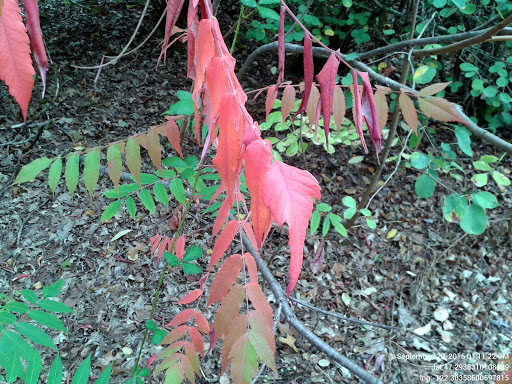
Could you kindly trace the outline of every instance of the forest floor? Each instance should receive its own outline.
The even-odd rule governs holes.
[[[95,85],[97,71],[77,69],[72,65],[93,66],[100,63],[102,55],[116,56],[132,34],[143,7],[125,2],[103,2],[94,6],[83,2],[49,2],[41,8],[41,22],[51,63],[45,98],[41,99],[41,85],[37,84],[29,109],[29,124],[13,129],[20,121],[17,107],[4,85],[0,86],[0,268],[0,292],[9,294],[27,288],[34,290],[65,278],[62,299],[77,315],[62,317],[71,334],[55,336],[65,369],[71,373],[91,353],[94,376],[113,360],[116,364],[114,382],[125,382],[134,363],[162,266],[149,255],[149,238],[155,234],[168,234],[173,207],[158,206],[154,216],[140,208],[135,221],[124,212],[101,224],[100,217],[109,200],[101,193],[113,187],[107,177],[101,178],[92,202],[81,182],[72,199],[62,180],[53,196],[48,186],[46,172],[32,183],[10,186],[21,166],[36,158],[62,156],[76,149],[102,146],[148,129],[165,121],[162,115],[176,99],[177,90],[190,90],[190,81],[186,79],[186,48],[179,43],[167,54],[167,62],[156,67],[161,36],[153,37],[140,49],[102,70]],[[490,182],[488,188],[497,196],[500,206],[490,212],[489,228],[480,236],[465,235],[458,225],[444,221],[441,206],[449,192],[439,187],[430,199],[419,199],[413,190],[417,173],[407,169],[386,186],[370,205],[378,229],[370,230],[360,222],[350,230],[348,241],[332,231],[323,239],[318,232],[307,236],[304,266],[293,296],[311,305],[342,316],[392,328],[363,325],[333,317],[299,305],[293,307],[297,315],[312,331],[341,353],[372,372],[386,383],[419,383],[422,375],[440,383],[433,375],[491,373],[500,353],[509,353],[512,347],[512,237],[510,229],[512,214],[512,194]],[[259,378],[258,383],[357,383],[353,375],[317,351],[286,324],[278,324],[276,332],[278,378],[267,369]],[[376,165],[372,155],[359,164],[347,164],[351,156],[363,154],[360,146],[340,147],[331,156],[320,147],[314,147],[305,155],[308,168],[322,186],[322,201],[331,205],[334,213],[343,214],[342,197],[361,197]],[[179,311],[176,303],[196,280],[185,279],[178,271],[167,274],[154,318],[165,324]],[[281,285],[286,286],[289,262],[286,238],[276,226],[261,253]],[[212,249],[211,216],[192,209],[186,225],[187,244]],[[277,57],[270,55],[261,57],[242,86],[247,90],[276,81],[269,68],[276,65]],[[219,346],[200,362],[205,378],[199,382],[226,382],[226,377],[220,377]],[[254,43],[240,42],[234,55],[240,64],[255,47]],[[462,194],[473,191],[469,171],[463,182],[445,181]],[[258,101],[249,103],[248,110],[257,119],[264,119],[262,95]],[[220,15],[222,32],[229,30],[238,11],[229,11]],[[187,137],[183,146],[184,155],[200,155],[200,149]],[[27,151],[23,140],[33,139],[41,123],[47,124],[33,147]],[[134,43],[139,44],[155,24],[145,21]],[[147,342],[143,350],[143,362],[157,352],[157,348]],[[494,153],[492,148],[477,142],[475,156]],[[441,129],[433,142],[452,141]],[[507,157],[500,165],[502,172],[510,173],[511,163]],[[131,231],[117,241],[111,239],[122,230]],[[47,367],[53,354],[47,350],[43,364]],[[302,167],[303,159],[284,159]],[[163,152],[175,156],[168,144]],[[276,302],[267,287],[270,304]],[[391,164],[385,171],[388,176],[394,168]],[[149,381],[163,382],[160,376]],[[415,360],[405,355],[422,356]]]

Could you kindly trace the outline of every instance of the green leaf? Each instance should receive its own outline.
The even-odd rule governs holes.
[[[257,4],[255,0],[241,0],[242,5],[246,6],[244,7],[256,8],[257,6]]]
[[[32,353],[33,349],[27,341],[17,333],[10,330],[6,330],[2,335],[1,340],[5,341],[9,347],[8,350],[13,354],[21,357],[25,360],[28,360]]]
[[[484,174],[474,174],[476,175],[472,176],[471,181],[478,187],[482,187],[486,185],[487,185],[488,179],[488,174],[486,173],[482,173]]]
[[[483,91],[483,93],[486,97],[490,98],[496,96],[497,92],[497,88],[496,88],[492,86],[487,86]]]
[[[175,267],[181,264],[180,260],[173,254],[169,252],[164,252],[163,255],[168,264],[172,267]]]
[[[146,321],[145,328],[152,331],[156,331],[158,328],[158,327],[154,321],[150,319]]]
[[[132,218],[133,219],[135,219],[136,210],[136,206],[134,200],[131,196],[128,196],[125,201],[127,211]]]
[[[349,8],[352,6],[352,0],[342,0],[342,3],[344,7]]]
[[[33,350],[26,360],[27,362],[27,366],[26,373],[24,379],[25,384],[37,384],[39,380],[39,376],[41,372],[42,368],[42,364],[40,355],[38,350]]]
[[[33,320],[47,327],[61,331],[65,333],[69,333],[69,332],[61,321],[55,316],[49,313],[37,310],[33,310],[29,312],[28,311],[27,316]]]
[[[66,163],[65,176],[66,184],[70,193],[73,198],[76,187],[78,183],[79,173],[79,154],[73,154],[68,157]]]
[[[43,157],[44,158],[37,159],[26,165],[22,168],[20,172],[15,179],[14,184],[17,184],[32,181],[45,169],[51,164],[53,160]]]
[[[134,183],[129,183],[131,184],[127,184],[121,185],[119,187],[119,193],[116,189],[112,189],[108,191],[103,193],[105,197],[113,199],[126,197],[128,194],[139,190],[139,188],[138,184]]]
[[[462,71],[467,72],[477,72],[479,68],[469,63],[461,63],[459,66]]]
[[[314,210],[311,217],[310,222],[310,231],[312,236],[315,233],[319,226],[320,222],[321,219],[320,214],[317,210]]]
[[[347,208],[349,209],[345,210],[344,215],[343,215],[346,220],[350,219],[356,214],[357,210],[356,208]]]
[[[435,67],[428,65],[422,65],[415,71],[414,76],[414,81],[419,84],[426,84],[432,81],[435,75],[436,75],[436,71]]]
[[[342,203],[346,206],[350,208],[355,208],[357,205],[356,201],[351,197],[350,196],[346,196],[342,199]]]
[[[100,219],[102,222],[111,218],[118,212],[121,207],[121,200],[116,200],[107,206]]]
[[[61,176],[62,166],[62,160],[61,158],[57,158],[51,165],[50,169],[49,170],[48,183],[52,193],[54,193],[59,181]]]
[[[51,300],[43,300],[37,303],[40,308],[50,312],[59,313],[74,313],[74,312],[71,308],[64,304],[63,303]]]
[[[442,208],[444,215],[445,220],[449,222],[453,222],[457,219],[458,221],[464,214],[468,205],[467,200],[463,197],[459,195],[455,193],[445,198],[443,207]]]
[[[185,161],[178,157],[169,157],[163,160],[162,159],[162,164],[166,165],[167,167],[182,168],[188,168],[188,165]]]
[[[0,366],[3,366],[5,370],[5,377],[7,382],[11,383],[15,381],[17,377],[22,377],[24,374],[24,370],[19,357],[16,352],[12,353],[8,353],[7,351],[11,352],[13,350],[12,347],[10,337],[4,337],[0,339]],[[8,330],[6,333],[13,332]]]
[[[423,169],[427,167],[430,163],[430,158],[426,154],[419,152],[413,152],[410,157],[412,166],[417,169]]]
[[[14,324],[17,320],[16,316],[8,312],[0,311],[0,324]]]
[[[435,189],[436,183],[436,181],[432,179],[432,178],[425,174],[421,174],[423,175],[420,175],[415,184],[415,190],[418,196],[424,198],[426,198],[431,197]]]
[[[195,260],[199,258],[203,255],[203,251],[201,247],[197,246],[191,246],[191,247],[187,249],[183,258],[183,262],[187,262]]]
[[[88,382],[91,369],[90,360],[91,360],[91,356],[89,353],[89,355],[80,365],[77,369],[75,373],[72,381],[71,384],[87,384]]]
[[[322,237],[325,237],[329,231],[331,222],[329,216],[326,216],[323,222],[322,229]]]
[[[158,345],[165,337],[168,333],[168,331],[159,329],[155,330],[151,338],[151,343],[154,345]]]
[[[169,186],[170,192],[171,192],[179,203],[184,204],[186,203],[186,194],[181,179],[177,178],[174,178],[170,181]]]
[[[145,208],[153,214],[155,213],[155,205],[154,201],[150,192],[145,189],[141,189],[139,196],[141,201]]]
[[[61,359],[59,355],[57,354],[51,365],[48,376],[47,384],[61,384],[62,379],[63,375],[63,367]]]
[[[30,323],[22,322],[18,322],[15,326],[17,331],[28,339],[33,342],[53,349],[57,351],[57,348],[53,341],[51,337],[39,328]]]
[[[109,384],[110,380],[111,372],[113,364],[113,363],[114,362],[110,363],[108,367],[103,371],[95,382],[95,384]]]
[[[139,179],[142,185],[146,185],[155,183],[160,179],[154,174],[150,174],[142,173],[139,175]],[[133,176],[132,179],[133,180],[134,180]]]
[[[272,19],[274,20],[279,21],[280,17],[278,13],[273,10],[269,8],[257,6],[259,7],[256,8],[260,16],[265,19]]]
[[[183,271],[186,275],[190,274],[194,274],[201,273],[201,271],[202,271],[200,267],[194,264],[188,263],[187,264],[186,262],[181,264]]]
[[[489,192],[482,191],[471,195],[472,201],[477,205],[485,209],[491,209],[495,208],[499,206],[497,199],[493,194]]]
[[[471,234],[478,235],[484,232],[487,225],[487,219],[484,208],[474,204],[468,206],[463,216],[460,221],[460,225],[463,230],[467,233]]]
[[[375,229],[376,228],[376,224],[374,220],[367,218],[366,219],[367,226],[371,229]]]
[[[492,167],[488,165],[488,163],[487,163],[480,160],[473,162],[473,165],[476,170],[483,171],[491,171],[492,169]]]
[[[480,161],[484,162],[488,164],[495,162],[499,160],[499,158],[493,155],[485,155],[480,157]]]
[[[6,304],[5,304],[3,308],[9,312],[18,313],[24,314],[24,313],[28,312],[29,308],[25,303],[21,302],[11,302]]]
[[[24,289],[19,293],[30,303],[36,303],[38,299],[38,298],[37,294],[33,291],[28,289]]]
[[[160,183],[155,183],[153,187],[153,191],[156,199],[161,203],[167,207],[169,203],[169,197],[166,189],[164,185]]]
[[[42,296],[43,298],[56,297],[60,294],[62,287],[64,283],[64,279],[61,279],[48,286],[44,287],[43,286]]]
[[[329,204],[323,203],[321,203],[316,205],[316,210],[320,212],[329,212],[333,209],[332,208]]]
[[[330,213],[327,216],[335,229],[339,234],[347,238],[348,238],[348,235],[346,229],[341,222],[341,218],[337,215]]]
[[[371,211],[367,209],[361,209],[360,211],[363,216],[367,217],[371,216]]]
[[[510,179],[501,173],[497,171],[493,171],[492,176],[494,180],[498,185],[503,186],[508,186],[511,184]]]
[[[100,154],[99,150],[95,150],[88,153],[85,159],[84,164],[84,171],[83,175],[84,183],[92,200],[93,197],[93,192],[99,178],[100,162]]]
[[[457,143],[459,147],[467,156],[472,157],[473,155],[471,148],[471,141],[468,133],[466,129],[462,127],[458,126],[455,129],[455,134],[457,139]]]
[[[433,5],[437,8],[442,8],[446,5],[447,1],[448,0],[434,0],[433,3]]]

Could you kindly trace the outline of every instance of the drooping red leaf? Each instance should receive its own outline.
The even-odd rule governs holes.
[[[290,113],[293,108],[295,101],[295,90],[293,86],[291,85],[287,85],[283,93],[282,104],[281,108],[282,120],[282,122],[283,126],[286,120],[286,119],[290,114]]]
[[[198,34],[199,25],[199,21],[197,13],[195,11],[192,1],[189,1],[189,4],[187,12],[187,53],[188,51],[187,60],[187,77],[193,81],[195,81],[196,77],[195,58],[196,60],[196,42]]]
[[[251,216],[253,227],[258,249],[260,248],[262,243],[267,235],[273,221],[270,211],[263,201],[264,191],[263,182],[271,164],[271,145],[268,141],[260,140],[255,140],[247,147],[244,155],[246,178],[246,183],[251,195]]]
[[[247,284],[247,293],[248,297],[256,311],[260,313],[268,324],[270,328],[272,328],[273,318],[273,314],[271,306],[268,302],[266,297],[257,281]]]
[[[364,72],[357,72],[363,81],[362,113],[365,119],[370,135],[373,144],[378,154],[381,150],[381,135],[379,125],[379,121],[376,107],[372,89],[368,73]]]
[[[418,104],[421,110],[427,116],[443,122],[459,122],[463,124],[468,124],[456,111],[452,104],[448,101],[444,99],[436,97],[427,97],[423,98],[418,98]]]
[[[346,111],[345,99],[343,91],[340,86],[335,86],[334,90],[333,101],[333,117],[337,128],[337,132],[339,133],[339,129],[344,119]]]
[[[37,0],[24,0],[24,5],[27,16],[27,29],[29,34],[35,61],[39,70],[43,87],[42,97],[44,97],[46,85],[46,74],[49,68],[48,61],[46,54],[40,26],[38,3]]]
[[[203,334],[208,334],[210,330],[210,326],[207,320],[204,315],[200,311],[196,311],[195,314],[195,321],[198,328]]]
[[[257,250],[259,250],[254,232],[250,222],[246,220],[243,225],[243,229],[250,241],[253,247]]]
[[[177,125],[174,120],[168,120],[165,127],[166,129],[166,134],[169,142],[176,151],[177,151],[181,158],[183,158],[183,155],[181,150],[180,141],[180,131]]]
[[[226,224],[221,233],[217,239],[215,243],[212,255],[210,259],[209,267],[209,271],[220,259],[223,255],[226,250],[233,240],[235,235],[238,231],[238,220],[231,220]]]
[[[321,71],[316,76],[320,86],[320,92],[322,107],[322,112],[324,119],[324,128],[326,139],[326,145],[328,145],[329,129],[333,100],[334,89],[336,82],[336,77],[340,62],[336,53],[339,53],[339,49],[337,52],[331,52],[331,54]]]
[[[183,259],[184,253],[185,244],[186,240],[186,236],[184,235],[183,235],[177,238],[174,248],[174,252],[176,256],[180,261]]]
[[[265,102],[266,108],[266,118],[267,118],[271,110],[272,110],[273,104],[277,96],[277,86],[270,86],[268,89],[266,98]]]
[[[227,195],[220,208],[219,209],[215,223],[212,232],[212,238],[218,233],[224,224],[227,217],[228,217],[230,209],[232,208],[235,200],[235,198],[234,194],[230,195]]]
[[[186,322],[191,318],[193,317],[195,312],[193,308],[189,308],[178,313],[169,323],[165,325],[167,327],[172,326],[172,327],[181,325],[182,324]]]
[[[202,292],[202,290],[200,289],[196,289],[188,293],[182,298],[176,303],[178,304],[188,304],[196,300],[201,296]]]
[[[185,0],[167,0],[167,8],[166,17],[165,34],[164,39],[162,42],[162,50],[160,55],[158,59],[157,66],[163,56],[165,63],[167,49],[171,46],[170,41],[172,34],[173,27],[174,27],[181,11],[184,1]]]
[[[245,298],[245,289],[242,285],[238,284],[233,287],[222,301],[220,306],[216,313],[214,324],[215,332],[215,342],[225,335],[230,329],[234,320],[238,314]]]
[[[285,55],[284,34],[284,24],[286,12],[286,8],[281,5],[280,12],[280,16],[278,34],[278,78],[276,86],[279,86],[282,82],[284,78]]]
[[[378,115],[379,121],[379,128],[381,132],[384,128],[386,124],[388,116],[388,105],[384,92],[379,89],[375,92],[374,96]]]
[[[0,80],[4,80],[9,89],[9,93],[14,97],[20,108],[24,121],[26,121],[28,106],[34,84],[33,77],[35,73],[30,55],[30,51],[29,40],[26,29],[22,21],[18,5],[15,0],[3,0],[3,5],[0,9]]]
[[[264,203],[270,210],[280,227],[286,221],[289,227],[289,241],[291,258],[290,263],[290,280],[287,289],[287,296],[291,293],[299,277],[303,259],[303,245],[305,240],[306,232],[313,209],[313,197],[320,201],[320,187],[317,181],[309,172],[292,167],[279,161],[275,161],[268,172],[264,182]]]
[[[402,114],[407,124],[414,132],[417,136],[418,119],[416,109],[411,98],[407,95],[402,92],[399,96],[399,103]]]
[[[222,346],[221,358],[222,362],[221,371],[221,375],[225,371],[231,359],[229,357],[230,352],[233,345],[247,330],[247,315],[238,315],[233,322],[229,330],[224,339]]]
[[[210,289],[207,307],[210,305],[223,299],[231,288],[237,279],[242,267],[242,256],[239,254],[235,254],[226,259],[215,277]]]
[[[246,252],[244,256],[245,258],[245,264],[248,271],[251,282],[258,282],[258,275],[256,262],[254,258],[250,253]]]
[[[162,238],[159,234],[155,234],[154,236],[150,238],[149,245],[152,245],[152,248],[150,254],[152,257],[154,253],[159,246]]]
[[[198,352],[204,357],[204,342],[202,336],[199,332],[195,327],[191,327],[190,330],[190,335],[192,343]]]
[[[357,133],[363,146],[364,153],[369,153],[364,139],[363,130],[363,117],[361,107],[361,99],[359,87],[357,77],[357,72],[352,70],[353,84],[351,89],[353,96],[353,105],[352,109],[354,122],[356,126]]]
[[[166,247],[169,246],[169,247],[171,246],[170,241],[171,240],[169,237],[165,237],[161,243],[157,254],[157,262],[159,262],[161,257],[166,250]]]
[[[304,51],[303,55],[304,75],[304,82],[305,86],[304,91],[299,109],[297,111],[296,115],[305,111],[307,106],[312,86],[314,74],[314,67],[312,49],[312,41],[309,33],[305,33],[304,40]]]

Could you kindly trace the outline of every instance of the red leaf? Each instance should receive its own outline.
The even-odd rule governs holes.
[[[215,337],[214,342],[215,342],[225,335],[231,328],[233,321],[237,316],[244,301],[245,296],[244,292],[245,290],[242,285],[238,284],[233,287],[222,301],[220,306],[216,313],[214,325],[215,333]]]
[[[19,105],[24,121],[26,121],[28,106],[34,84],[33,77],[35,74],[30,55],[30,51],[29,40],[25,26],[23,24],[18,5],[15,0],[3,0],[3,5],[0,10],[0,80],[5,81],[10,93]]]
[[[282,104],[281,108],[282,120],[282,122],[283,126],[286,120],[286,119],[290,114],[290,113],[293,108],[295,101],[295,90],[293,86],[291,85],[287,85],[283,93]]]
[[[353,107],[352,109],[354,122],[356,126],[357,133],[363,146],[364,153],[368,153],[368,151],[364,138],[362,126],[363,122],[363,117],[361,109],[361,99],[359,91],[359,87],[357,79],[357,75],[356,71],[352,71],[353,83],[351,89],[353,96]]]
[[[196,324],[200,331],[204,334],[208,334],[210,331],[210,326],[207,320],[204,315],[200,311],[196,311],[195,314],[195,320]]]
[[[247,316],[243,315],[238,315],[232,323],[228,333],[226,335],[222,345],[221,359],[222,363],[221,370],[221,374],[224,372],[228,365],[231,360],[229,357],[231,349],[233,345],[247,330]]]
[[[370,135],[373,144],[378,154],[381,150],[381,136],[379,126],[379,121],[377,113],[377,109],[374,100],[372,88],[370,82],[368,73],[364,72],[357,72],[363,81],[362,113],[365,119]]]
[[[333,98],[333,115],[335,123],[337,128],[337,132],[339,133],[339,129],[344,119],[346,111],[345,99],[343,91],[340,86],[335,86]]]
[[[278,161],[274,161],[264,181],[264,200],[265,204],[271,211],[271,212],[280,227],[286,221],[289,227],[289,241],[291,258],[290,265],[290,280],[287,289],[287,296],[291,293],[298,279],[303,261],[303,245],[305,240],[306,232],[313,209],[313,197],[320,201],[320,187],[317,181],[309,172],[295,168]]]
[[[187,309],[185,310],[180,312],[174,317],[172,321],[165,325],[166,327],[170,326],[172,327],[180,325],[186,322],[191,318],[193,317],[195,312],[194,309]]]
[[[235,220],[230,220],[225,226],[215,243],[209,266],[209,271],[220,259],[226,250],[233,240],[235,235],[238,230],[238,222]]]
[[[218,233],[224,224],[227,217],[231,208],[232,208],[235,200],[235,196],[233,195],[228,195],[224,201],[219,209],[215,223],[212,232],[212,238]]]
[[[170,239],[167,237],[165,237],[159,247],[157,255],[157,261],[160,261],[160,259],[163,254],[166,250],[166,246],[170,245]]]
[[[399,97],[399,104],[405,121],[409,126],[415,133],[417,136],[418,119],[416,109],[411,99],[407,94],[401,93]]]
[[[328,146],[329,127],[332,109],[334,89],[336,81],[336,77],[340,61],[339,60],[335,52],[333,51],[321,71],[316,76],[320,86],[322,108],[322,112],[324,119],[324,128],[326,139],[326,145]]]
[[[181,150],[180,141],[180,132],[178,127],[174,120],[168,120],[166,123],[166,134],[169,142],[183,159],[183,155]]]
[[[280,11],[280,17],[278,33],[278,72],[279,72],[277,81],[276,86],[279,86],[282,82],[284,78],[285,53],[284,36],[284,23],[285,19],[286,11],[285,7],[281,6]]]
[[[271,306],[268,302],[266,297],[257,281],[255,282],[250,282],[247,286],[247,293],[248,297],[256,311],[260,313],[266,321],[268,326],[272,329],[273,318],[273,314]]]
[[[207,307],[210,305],[223,299],[231,288],[237,279],[242,267],[242,258],[240,254],[235,254],[225,260],[217,274],[211,286],[208,300]]]
[[[150,238],[149,245],[152,245],[152,247],[150,255],[152,256],[156,250],[159,246],[162,238],[159,234],[155,234],[154,236]]]
[[[166,335],[159,345],[168,344],[170,344],[184,336],[188,331],[190,327],[187,325],[180,325]]]
[[[424,112],[427,117],[430,117],[440,121],[447,122],[459,122],[467,125],[468,123],[463,119],[460,116],[456,111],[453,106],[450,102],[444,99],[436,97],[428,97],[426,98],[419,98],[418,102],[420,109]]]
[[[198,352],[204,357],[204,342],[202,336],[199,332],[195,327],[191,327],[190,330],[190,336],[192,343]]]
[[[185,246],[186,238],[184,235],[181,235],[176,241],[174,249],[174,252],[177,258],[181,261],[183,258],[184,254],[184,250]]]
[[[251,225],[248,221],[245,221],[243,225],[243,229],[250,241],[253,247],[257,250],[260,248],[258,247],[253,229]]]
[[[247,147],[244,154],[246,178],[246,183],[251,195],[251,216],[253,227],[258,249],[260,248],[271,227],[273,220],[271,213],[263,201],[264,193],[263,185],[264,179],[271,165],[271,144],[267,141],[259,140],[255,140]]]
[[[298,110],[296,115],[305,111],[307,106],[312,86],[314,73],[314,67],[312,49],[312,41],[309,33],[305,33],[304,40],[304,51],[303,55],[304,71],[304,78],[305,86],[303,96]]]
[[[165,62],[166,58],[166,51],[171,45],[169,41],[171,37],[173,28],[175,25],[182,8],[184,0],[167,0],[167,10],[166,17],[165,34],[164,39],[162,42],[162,50],[157,62],[157,66],[163,56]]]
[[[178,304],[188,304],[196,300],[201,296],[202,292],[202,290],[200,289],[196,289],[188,293],[181,299],[176,303]]]
[[[258,282],[258,275],[256,262],[252,255],[250,253],[246,252],[244,258],[245,256],[245,261],[246,267],[248,271],[251,282]]]
[[[266,108],[266,118],[267,118],[271,110],[272,110],[273,104],[277,96],[277,86],[270,86],[268,89],[266,98],[265,102]]]
[[[49,68],[48,61],[45,50],[40,27],[38,4],[37,0],[24,0],[24,5],[27,16],[27,28],[30,38],[34,56],[34,58],[38,67],[43,87],[42,97],[44,97],[46,85],[46,74]]]

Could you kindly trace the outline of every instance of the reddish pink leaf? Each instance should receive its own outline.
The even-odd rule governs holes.
[[[188,332],[190,327],[187,325],[180,325],[166,335],[159,345],[167,344],[171,344],[182,337]]]
[[[251,282],[258,282],[258,275],[256,262],[254,258],[250,253],[246,252],[244,256],[245,258],[245,262],[246,268],[248,271]]]
[[[176,303],[178,304],[188,304],[196,300],[201,296],[202,292],[202,290],[200,289],[196,289],[188,293],[181,299]]]
[[[212,232],[212,238],[218,233],[224,224],[227,217],[228,217],[230,209],[232,208],[235,200],[235,196],[233,195],[228,195],[224,201],[219,209],[215,223]]]
[[[187,309],[178,313],[169,323],[165,325],[166,327],[170,326],[175,327],[173,326],[178,326],[186,322],[191,318],[194,316],[194,309]]]
[[[171,32],[176,23],[182,8],[184,0],[167,0],[167,10],[166,17],[165,34],[164,39],[162,42],[162,50],[160,55],[158,59],[157,66],[163,56],[165,63],[167,50],[171,45],[169,42],[172,34]]]
[[[387,121],[388,115],[388,105],[384,92],[378,89],[375,93],[374,96],[376,104],[377,111],[379,119],[379,128],[381,132],[385,126]]]
[[[353,105],[352,109],[354,122],[356,126],[357,133],[363,146],[364,153],[369,153],[364,139],[363,130],[362,125],[363,127],[363,117],[361,109],[361,100],[358,82],[357,79],[357,72],[352,70],[353,84],[351,89],[353,96]]]
[[[184,255],[184,251],[186,239],[187,238],[183,235],[176,240],[176,241],[174,249],[174,252],[177,258],[181,261]]]
[[[265,102],[266,106],[266,118],[267,118],[271,110],[272,110],[273,104],[277,96],[277,86],[270,86],[268,89],[266,98]]]
[[[267,235],[273,221],[270,211],[264,203],[263,199],[264,195],[264,189],[263,185],[264,179],[271,165],[271,144],[267,141],[259,140],[255,140],[247,147],[244,155],[247,186],[251,194],[251,216],[253,227],[258,249],[260,248],[262,243]]]
[[[282,122],[283,126],[285,122],[287,117],[289,116],[295,102],[295,90],[293,86],[291,85],[287,85],[283,93],[282,104],[281,108],[282,120]]]
[[[216,313],[214,325],[215,333],[214,343],[230,331],[233,321],[237,316],[244,301],[245,295],[245,288],[239,284],[233,287],[222,301],[220,306]]]
[[[210,326],[207,320],[204,315],[200,311],[196,311],[195,314],[195,320],[196,324],[200,331],[204,334],[208,334],[210,331]]]
[[[158,249],[157,257],[157,261],[160,261],[160,259],[163,254],[166,250],[166,246],[170,245],[170,238],[166,237],[165,237],[161,243]]]
[[[272,329],[273,319],[273,312],[271,307],[268,302],[266,297],[257,281],[247,284],[247,293],[248,297],[256,311],[260,313],[266,321],[268,326]]]
[[[320,93],[317,88],[317,87],[313,85],[311,89],[310,95],[306,109],[306,113],[310,126],[313,126],[315,123],[317,108],[320,98]]]
[[[257,245],[257,243],[255,235],[250,222],[249,221],[245,221],[243,225],[243,229],[250,241],[253,247],[257,250],[259,250],[259,248]]]
[[[309,33],[305,33],[304,40],[304,52],[303,56],[304,70],[304,78],[305,86],[303,96],[298,110],[296,115],[305,111],[307,106],[312,86],[314,73],[314,67],[312,49],[312,41]]]
[[[320,90],[322,107],[322,112],[324,119],[324,128],[326,139],[326,144],[328,145],[329,128],[332,109],[334,89],[336,81],[336,77],[340,61],[339,60],[335,52],[331,52],[331,55],[322,69],[316,76],[320,86]]]
[[[228,365],[231,360],[229,356],[231,349],[233,345],[247,330],[247,315],[238,315],[234,320],[223,342],[222,346],[221,359],[222,363],[221,370],[221,374],[224,372]]]
[[[399,97],[399,103],[402,114],[407,124],[414,132],[417,136],[418,119],[416,109],[411,99],[407,94],[401,93]]]
[[[202,336],[199,332],[195,327],[191,327],[190,330],[190,336],[192,343],[198,352],[204,357],[204,342]]]
[[[152,247],[150,255],[152,256],[159,246],[160,242],[162,238],[159,234],[155,234],[154,236],[150,238],[149,245],[152,245]]]
[[[242,258],[240,254],[235,254],[225,260],[217,274],[211,286],[208,300],[207,307],[210,305],[223,299],[231,288],[237,279],[242,267]]]
[[[285,19],[286,11],[285,7],[281,6],[280,13],[280,17],[278,33],[278,72],[279,72],[277,81],[276,86],[279,86],[282,82],[284,78],[285,53],[284,36],[284,23]]]
[[[166,123],[166,134],[169,142],[176,151],[177,151],[181,158],[183,158],[183,155],[181,150],[180,141],[180,131],[177,125],[174,120],[168,120]]]
[[[379,153],[381,149],[381,136],[379,126],[379,121],[377,113],[377,109],[374,100],[372,88],[370,82],[368,73],[364,72],[357,72],[363,81],[362,113],[365,119],[370,135],[373,144],[375,148],[377,153]]]
[[[215,243],[212,255],[210,259],[209,270],[218,262],[223,255],[226,250],[233,240],[235,235],[238,231],[238,220],[230,220],[225,226]]]
[[[0,80],[3,80],[8,87],[9,91],[19,105],[24,121],[26,121],[28,106],[34,84],[33,77],[35,73],[30,55],[30,51],[29,40],[25,26],[23,24],[18,5],[15,0],[3,0],[3,6],[0,10]]]
[[[44,97],[46,85],[46,74],[49,68],[48,62],[42,37],[40,26],[38,4],[37,0],[24,0],[24,5],[27,16],[27,28],[30,38],[35,61],[38,67],[43,87],[42,97]]]
[[[340,86],[335,86],[333,98],[333,117],[339,134],[339,129],[344,119],[346,111],[345,99],[343,91]]]
[[[268,172],[264,182],[264,200],[265,204],[271,211],[271,212],[280,227],[286,221],[289,227],[289,241],[291,258],[290,263],[290,280],[287,289],[287,296],[291,293],[299,277],[303,259],[303,245],[305,240],[306,232],[313,209],[313,198],[320,200],[321,196],[320,191],[320,187],[317,181],[309,172],[292,167],[279,161],[275,161]]]

